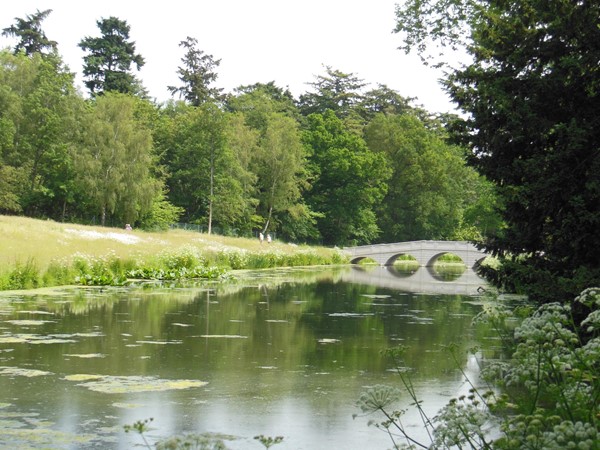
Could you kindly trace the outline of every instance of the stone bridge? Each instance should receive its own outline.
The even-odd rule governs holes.
[[[420,266],[431,267],[441,255],[449,253],[456,255],[461,258],[465,265],[470,268],[474,267],[484,259],[488,254],[476,248],[472,243],[464,241],[441,241],[423,240],[421,241],[414,241],[384,244],[378,244],[344,248],[344,251],[349,254],[352,263],[356,263],[365,258],[369,258],[383,266],[393,265],[394,261],[399,257],[403,255],[410,255],[414,257]]]

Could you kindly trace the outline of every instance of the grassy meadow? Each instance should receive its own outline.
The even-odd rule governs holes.
[[[258,239],[252,239],[211,235],[185,230],[171,230],[164,232],[127,231],[122,229],[72,224],[13,216],[0,216],[0,289],[24,289],[65,284],[117,284],[125,278],[131,278],[132,274],[137,278],[168,279],[204,277],[206,270],[200,276],[197,267],[218,267],[224,270],[340,263],[346,260],[336,249],[290,244],[276,241],[260,244]]]

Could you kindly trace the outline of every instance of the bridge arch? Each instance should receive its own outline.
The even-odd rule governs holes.
[[[356,263],[366,258],[370,258],[382,266],[391,266],[401,255],[411,255],[416,259],[420,266],[431,267],[441,255],[451,253],[456,255],[461,258],[463,262],[467,267],[472,268],[479,264],[487,255],[482,251],[476,248],[472,243],[464,241],[411,241],[392,244],[379,244],[345,248],[344,250],[349,253],[351,263]]]

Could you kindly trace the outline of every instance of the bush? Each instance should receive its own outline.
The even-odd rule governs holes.
[[[43,286],[51,286],[66,285],[71,284],[74,282],[76,275],[75,271],[66,264],[62,263],[54,262],[49,265],[49,266],[42,278]]]
[[[40,287],[41,283],[39,273],[37,266],[33,260],[29,259],[24,265],[19,262],[16,263],[15,268],[8,273],[5,289],[11,290],[30,289]]]

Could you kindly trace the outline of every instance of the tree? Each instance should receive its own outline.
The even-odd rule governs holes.
[[[300,115],[293,96],[289,90],[278,87],[272,82],[267,83],[257,83],[247,86],[241,86],[235,89],[237,95],[233,95],[228,97],[226,106],[229,111],[242,113],[246,120],[247,125],[261,132],[265,131],[271,113],[280,113],[295,120],[299,121]]]
[[[252,158],[257,154],[260,136],[257,130],[252,129],[245,124],[244,116],[240,113],[228,113],[227,118],[228,122],[226,130],[226,134],[227,146],[231,151],[235,160],[239,166],[235,178],[242,188],[241,194],[243,197],[239,203],[239,208],[227,208],[231,212],[239,210],[234,225],[245,234],[250,234],[253,229],[262,225],[259,218],[255,213],[258,203],[256,182],[257,184],[257,175],[251,170]],[[232,165],[231,168],[236,167]]]
[[[298,125],[300,117],[291,93],[270,83],[265,84],[259,83],[249,86],[243,86],[237,89],[238,95],[228,98],[227,105],[228,109],[243,116],[245,124],[258,134],[258,147],[250,158],[250,169],[257,176],[256,184],[258,204],[256,214],[253,221],[255,227],[265,232],[269,228],[278,231],[279,235],[291,240],[318,240],[318,233],[315,227],[315,214],[302,199],[302,195],[308,187],[306,161],[307,153],[300,140]]]
[[[307,129],[303,140],[312,153],[309,159],[312,181],[312,187],[305,200],[312,210],[323,215],[317,221],[319,230],[323,238],[323,242],[328,245],[341,245],[372,242],[380,233],[374,208],[381,202],[385,194],[390,171],[382,154],[376,154],[370,151],[360,136],[346,129],[342,121],[329,109],[323,114],[313,114],[308,117]]]
[[[129,40],[130,27],[127,22],[114,17],[98,20],[97,24],[101,32],[101,37],[86,37],[79,43],[79,47],[90,54],[84,56],[83,74],[86,79],[85,84],[92,95],[96,95],[111,91],[116,92],[134,94],[139,94],[143,91],[138,80],[131,72],[131,67],[134,63],[138,71],[145,63],[143,56],[136,54],[135,43]]]
[[[388,242],[433,239],[453,239],[464,236],[466,230],[476,226],[481,217],[475,210],[470,210],[470,216],[465,213],[479,201],[479,191],[484,187],[484,182],[471,167],[467,167],[462,149],[447,144],[440,135],[439,131],[431,130],[417,117],[411,114],[397,115],[378,114],[365,128],[365,139],[370,149],[385,156],[392,171],[392,175],[388,183],[388,191],[378,211],[379,223],[383,231],[381,241]]]
[[[155,162],[152,151],[152,138],[150,130],[140,121],[136,119],[136,110],[142,106],[137,103],[144,101],[123,94],[107,93],[93,100],[89,112],[83,120],[84,131],[80,145],[73,153],[78,182],[84,195],[84,202],[100,216],[100,223],[104,226],[108,217],[121,223],[133,223],[151,211],[155,199],[159,199],[163,188],[162,182],[154,176],[153,169]]]
[[[161,158],[168,173],[167,184],[169,188],[169,197],[174,204],[184,209],[185,219],[190,222],[199,222],[207,224],[210,233],[215,223],[225,228],[244,226],[244,219],[249,220],[253,189],[253,177],[248,171],[246,149],[254,147],[252,134],[238,126],[244,125],[236,121],[235,132],[230,117],[213,103],[208,102],[198,107],[189,106],[180,102],[165,109],[158,145],[163,151]]]
[[[372,120],[374,116],[380,113],[389,114],[402,114],[412,111],[414,108],[410,106],[411,98],[404,98],[396,91],[385,85],[378,84],[377,88],[367,91],[361,98],[357,106],[358,112],[367,123]]]
[[[268,118],[266,128],[259,141],[259,147],[253,159],[252,166],[258,178],[257,184],[259,191],[259,207],[264,219],[263,232],[267,231],[269,227],[275,228],[272,223],[275,214],[285,212],[299,203],[306,178],[305,166],[306,162],[306,152],[301,143],[297,124],[294,120],[279,113],[272,113]]]
[[[362,98],[360,92],[366,83],[351,73],[345,73],[327,66],[325,66],[326,74],[316,76],[316,81],[307,84],[313,87],[316,91],[301,95],[299,102],[301,112],[305,115],[309,115],[313,113],[318,113],[322,114],[329,110],[334,111],[338,117],[343,118],[347,117],[350,113],[352,109]]]
[[[183,84],[181,87],[169,86],[168,89],[173,96],[178,93],[180,97],[193,106],[198,106],[206,102],[219,100],[222,96],[222,89],[209,86],[217,80],[218,74],[214,71],[220,65],[220,60],[215,60],[212,55],[206,54],[197,48],[198,42],[195,38],[188,37],[178,45],[187,51],[182,59],[183,65],[178,68],[179,78]]]
[[[49,9],[41,12],[38,10],[33,14],[27,15],[25,19],[21,18],[15,18],[16,24],[3,29],[2,34],[5,36],[12,36],[19,39],[14,48],[14,53],[17,54],[21,51],[24,51],[26,55],[30,56],[36,53],[46,54],[46,51],[53,53],[57,53],[57,42],[48,39],[41,27],[42,20],[43,22],[53,10]]]
[[[449,72],[445,85],[452,98],[467,115],[463,125],[463,140],[473,151],[471,163],[498,186],[503,206],[502,214],[507,226],[503,232],[488,236],[484,246],[499,256],[503,262],[501,272],[494,274],[497,283],[527,293],[534,299],[550,301],[571,299],[587,286],[600,283],[600,171],[600,130],[598,61],[600,57],[599,3],[586,1],[530,0],[500,2],[493,0],[461,1],[411,1],[398,11],[398,31],[406,34],[405,49],[424,46],[428,39],[454,46],[461,44],[456,33],[467,31],[466,49],[473,59],[469,64]]]
[[[30,215],[63,218],[67,205],[72,199],[71,183],[72,179],[71,162],[68,151],[74,141],[77,128],[77,113],[82,109],[82,100],[77,96],[73,83],[73,74],[68,71],[57,54],[42,56],[39,52],[27,57],[24,53],[13,55],[3,51],[0,55],[0,159],[1,165],[13,167],[4,169],[7,177],[4,187],[11,186],[12,193],[4,198],[13,198],[11,210],[26,212]]]

